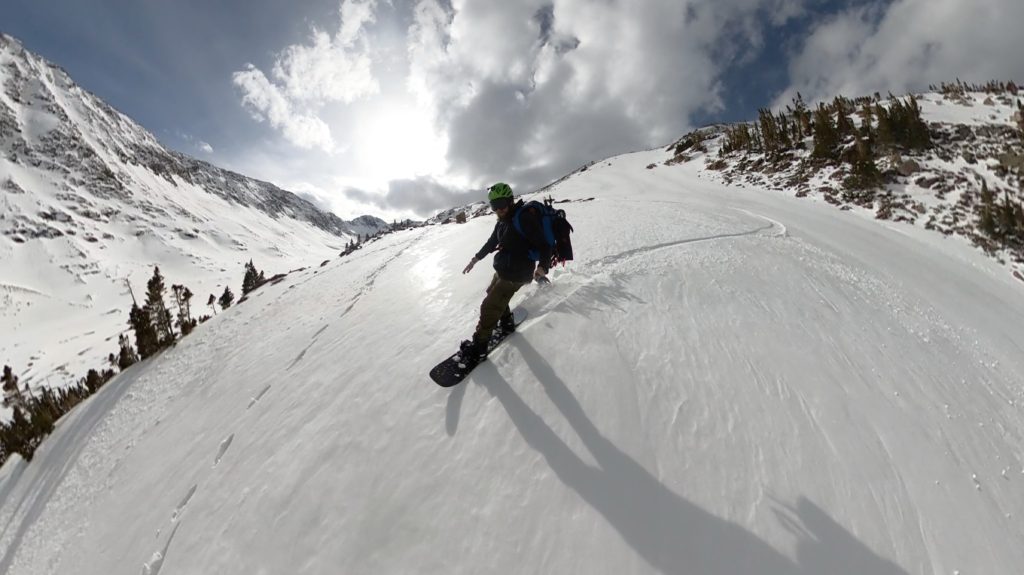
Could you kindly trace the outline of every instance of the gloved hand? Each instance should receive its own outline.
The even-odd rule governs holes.
[[[473,268],[475,265],[479,260],[474,256],[475,257],[472,257],[468,264],[464,269],[462,273],[465,274],[469,273]]]

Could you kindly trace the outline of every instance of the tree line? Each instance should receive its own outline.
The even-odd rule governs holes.
[[[783,111],[759,110],[757,121],[724,127],[718,159],[707,163],[711,169],[723,169],[728,165],[724,160],[731,155],[758,154],[765,171],[780,171],[789,165],[798,165],[803,174],[830,166],[844,169],[840,194],[843,201],[869,207],[879,198],[876,193],[892,180],[896,170],[885,173],[879,168],[878,159],[887,157],[893,160],[889,165],[898,165],[903,156],[923,155],[934,147],[932,129],[923,119],[919,101],[912,95],[900,99],[890,94],[885,100],[877,93],[872,96],[853,99],[840,96],[811,108],[806,105],[799,93]],[[1007,250],[1019,261],[1024,261],[1024,202],[1020,196],[1005,189],[1000,193],[990,191],[984,177],[980,177],[981,192],[966,192],[961,202],[974,213],[974,225],[968,237],[990,254],[1001,248]],[[1020,89],[1014,82],[993,81],[980,85],[958,81],[931,88],[949,99],[965,99],[970,92],[1017,96]],[[706,134],[698,130],[676,144],[676,155],[688,149],[702,149]],[[1017,141],[1024,143],[1024,104],[1017,100]],[[1024,181],[1024,154],[1007,152],[1020,166],[1014,168],[1020,181]]]
[[[758,122],[733,125],[726,128],[720,155],[725,156],[737,152],[764,154],[768,162],[793,161],[793,151],[809,149],[813,167],[849,165],[849,174],[842,182],[847,190],[866,190],[879,187],[884,181],[876,162],[881,155],[923,151],[932,147],[930,130],[922,118],[920,106],[913,95],[903,99],[891,95],[884,104],[878,95],[854,100],[840,96],[829,103],[819,103],[815,109],[810,109],[798,94],[784,111],[777,113],[765,108],[759,109]]]
[[[946,97],[965,97],[967,93],[973,92],[993,94],[1002,94],[1006,93],[1014,96],[1018,95],[1020,88],[1014,81],[1006,81],[992,80],[982,84],[978,84],[963,82],[959,78],[953,83],[941,82],[939,86],[930,85],[929,90],[940,93]]]
[[[127,320],[134,342],[127,332],[119,334],[119,350],[108,355],[109,367],[101,370],[90,369],[87,374],[72,385],[55,390],[45,386],[33,391],[27,383],[22,387],[11,366],[4,365],[2,379],[3,405],[13,411],[10,421],[0,422],[0,466],[12,453],[18,453],[27,460],[31,460],[40,443],[53,430],[55,422],[77,405],[98,391],[116,374],[115,369],[122,371],[139,361],[144,360],[175,344],[177,340],[187,336],[200,324],[211,318],[208,314],[194,319],[192,305],[193,293],[187,286],[175,284],[170,287],[173,308],[167,305],[167,292],[165,279],[156,265],[153,274],[147,283],[144,303],[140,305],[128,284],[133,303]],[[244,296],[268,282],[263,273],[250,261],[245,264],[241,291]],[[223,310],[233,306],[235,295],[227,285],[219,298],[211,293],[207,303],[215,316],[217,304]]]
[[[394,220],[391,225],[372,234],[358,234],[347,242],[345,248],[340,254],[341,257],[347,256],[362,248],[364,244],[376,241],[389,234],[403,230],[421,227],[423,223],[407,219],[402,221]]]

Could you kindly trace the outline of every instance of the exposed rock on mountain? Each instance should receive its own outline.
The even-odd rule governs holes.
[[[75,375],[100,365],[115,344],[94,345],[94,339],[116,342],[132,301],[127,285],[142,286],[157,264],[173,283],[187,283],[195,293],[218,293],[241,280],[244,263],[252,259],[269,272],[286,271],[336,255],[353,237],[370,236],[389,227],[382,219],[366,216],[347,222],[272,184],[255,180],[165,148],[146,130],[73,82],[65,71],[28,51],[16,39],[0,34],[0,317],[6,326],[0,345],[0,360],[18,367],[23,383],[58,369]],[[75,346],[81,365],[65,365],[55,359],[61,346]]]

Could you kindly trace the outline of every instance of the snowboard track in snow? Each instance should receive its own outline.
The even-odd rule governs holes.
[[[427,234],[421,233],[408,242],[369,274],[363,284],[358,290],[356,294],[349,300],[349,304],[341,314],[342,318],[346,315],[353,309],[363,296],[370,292],[373,288],[377,278],[386,270],[389,265],[400,258],[405,252],[419,243]]]
[[[785,238],[789,236],[786,226],[775,220],[742,209],[734,208],[747,214],[767,221],[768,225],[740,232],[713,235],[679,240],[639,247],[585,263],[579,267],[585,270],[590,267],[598,269],[603,268],[613,269],[634,257],[685,245],[749,237]],[[544,313],[552,311],[564,305],[586,290],[594,289],[601,276],[583,274],[583,278],[567,293],[543,306],[536,318],[526,321],[527,325],[539,320]],[[614,296],[606,291],[602,293],[610,300],[636,298],[623,291],[619,290]],[[770,230],[777,230],[776,234],[764,234]],[[614,303],[614,301],[607,301],[604,303]]]
[[[246,409],[250,409],[263,398],[266,393],[272,388],[272,385],[268,384],[254,397],[250,401]],[[301,360],[301,354],[300,357]]]
[[[769,221],[768,225],[751,230],[740,232],[714,235],[694,238],[690,238],[646,246],[641,247],[611,255],[591,262],[600,266],[612,266],[633,257],[665,249],[691,244],[727,239],[739,238],[762,235],[761,233],[778,227],[782,229],[780,234],[774,234],[769,237],[785,237],[787,233],[785,226],[780,223],[761,216],[757,216]]]
[[[290,371],[293,367],[301,361],[309,350],[316,342],[320,335],[330,327],[330,324],[327,324],[322,327],[312,336],[312,340],[310,342],[297,356],[289,365],[286,369],[286,371]],[[259,399],[257,398],[253,403]]]
[[[409,241],[393,255],[382,263],[369,274],[364,282],[350,299],[347,306],[340,314],[342,318],[349,313],[365,295],[372,290],[378,277],[384,272],[389,265],[398,259],[407,251],[421,241],[425,234],[420,234]],[[320,335],[324,333],[331,325],[326,323],[313,336],[309,344],[301,350],[288,366],[285,371],[290,370],[303,360],[308,351],[315,345]]]

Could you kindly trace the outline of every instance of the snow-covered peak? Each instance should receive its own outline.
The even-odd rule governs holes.
[[[387,227],[383,220],[367,216],[348,223],[273,185],[246,177],[164,148],[151,133],[74,83],[62,69],[23,48],[17,40],[5,35],[0,42],[0,300],[0,316],[6,327],[0,343],[0,361],[12,366],[26,384],[58,386],[92,368],[101,368],[108,353],[116,351],[117,334],[124,329],[131,296],[125,281],[140,287],[158,264],[170,282],[184,284],[201,296],[240,284],[243,263],[253,259],[260,268],[272,273],[312,265],[338,254],[353,237],[372,234]]]

